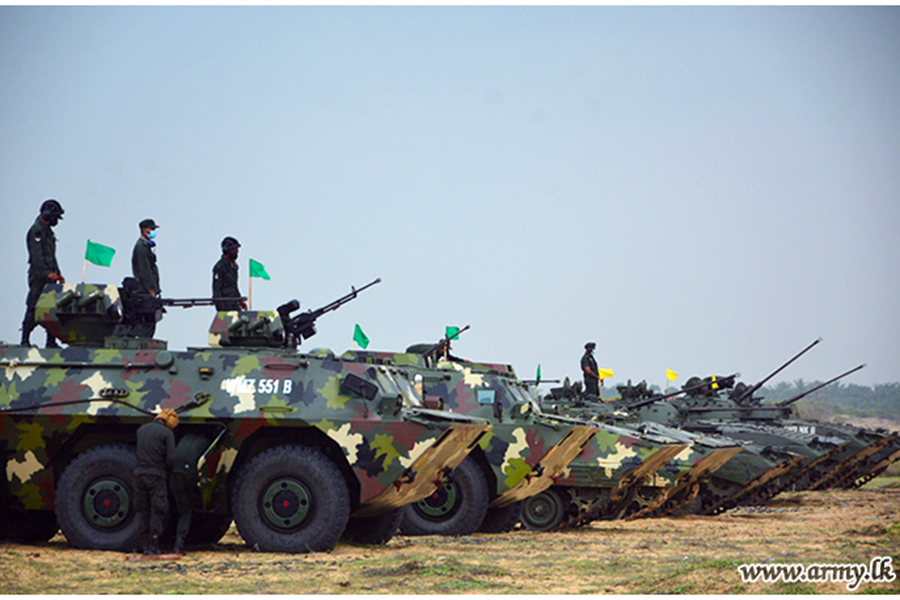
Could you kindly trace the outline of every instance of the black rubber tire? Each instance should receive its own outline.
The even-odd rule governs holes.
[[[565,504],[556,490],[550,488],[538,494],[528,498],[523,501],[521,516],[522,525],[529,530],[538,531],[551,531],[560,525],[565,514]]]
[[[77,456],[65,469],[56,487],[55,511],[58,523],[69,543],[76,548],[121,551],[132,551],[140,547],[139,525],[135,507],[135,482],[133,471],[137,462],[135,448],[123,445],[105,445],[90,449]]]
[[[230,514],[224,515],[209,513],[203,513],[193,512],[191,520],[191,527],[188,533],[186,541],[187,544],[214,544],[220,541],[222,537],[226,534],[233,520]]]
[[[489,502],[489,494],[486,477],[477,462],[471,457],[467,457],[451,474],[451,480],[426,499],[403,507],[403,518],[399,529],[406,535],[434,535],[457,536],[468,535],[475,532],[485,518]]]
[[[403,515],[403,509],[399,508],[385,514],[369,517],[350,518],[341,540],[360,544],[377,545],[387,544],[398,531]]]
[[[240,535],[250,547],[257,551],[299,553],[327,551],[334,547],[342,534],[349,519],[350,496],[346,483],[336,465],[319,451],[304,446],[290,445],[272,448],[255,457],[242,468],[233,491],[231,501],[232,513]]]
[[[13,511],[6,515],[0,516],[3,520],[4,524],[8,523],[4,537],[14,541],[28,543],[47,542],[60,530],[53,511]]]
[[[477,531],[485,533],[506,533],[512,531],[519,522],[521,517],[522,508],[524,501],[517,502],[500,508],[489,508],[485,517]]]

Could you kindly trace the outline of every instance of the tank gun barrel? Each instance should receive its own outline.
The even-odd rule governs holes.
[[[807,396],[820,389],[828,385],[867,366],[865,363],[840,375],[833,378],[826,382],[816,386],[809,390],[788,399],[782,401],[775,406],[782,407],[788,406],[802,398]]]
[[[736,401],[739,405],[744,400],[753,396],[753,394],[757,391],[768,381],[816,345],[822,341],[822,336],[817,339],[800,352],[766,377],[746,390]]]
[[[676,396],[685,393],[697,390],[711,385],[711,382],[703,382],[703,383],[666,394],[642,400],[639,401],[626,406],[626,410],[635,410],[656,402]],[[723,381],[730,379],[736,379],[742,375],[738,372],[720,379]]]
[[[324,314],[338,309],[345,304],[355,299],[359,293],[381,282],[381,277],[357,289],[351,285],[351,292],[315,310],[309,310],[293,317],[289,315],[300,308],[300,303],[295,299],[281,306],[277,310],[285,330],[285,346],[296,346],[304,339],[308,339],[316,334],[315,321]]]

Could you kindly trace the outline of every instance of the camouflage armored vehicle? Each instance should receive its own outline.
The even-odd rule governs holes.
[[[800,399],[864,367],[861,365],[801,394],[775,404],[766,404],[753,395],[768,378],[751,387],[742,383],[713,390],[710,385],[711,377],[704,380],[688,395],[680,401],[680,408],[685,416],[685,427],[720,427],[737,428],[752,436],[775,432],[779,435],[808,436],[823,444],[830,444],[834,446],[827,455],[814,463],[791,484],[793,489],[818,489],[859,487],[900,458],[900,437],[897,433],[796,418],[792,413],[792,405]],[[694,383],[700,382],[699,378],[694,378]]]
[[[711,477],[732,463],[745,464],[759,459],[744,457],[747,445],[735,441],[681,431],[651,422],[639,422],[610,402],[601,404],[582,393],[580,384],[570,385],[567,379],[562,387],[553,389],[540,400],[545,411],[595,420],[645,438],[653,436],[680,442],[684,447],[682,451],[669,456],[651,477],[632,487],[625,497],[608,497],[604,489],[609,486],[602,473],[583,455],[571,463],[569,477],[561,478],[551,490],[528,501],[536,507],[534,519],[529,514],[527,503],[523,515],[523,524],[532,529],[542,530],[561,525],[576,526],[600,519],[633,518],[665,515],[690,502],[705,490]],[[544,506],[550,506],[542,512],[559,515],[556,520],[543,518],[538,512]],[[778,465],[773,456],[770,468]]]
[[[200,479],[193,501],[195,516],[189,541],[218,541],[233,519],[248,546],[263,551],[304,552],[329,550],[341,537],[366,543],[387,542],[399,526],[401,507],[430,496],[447,473],[458,466],[491,427],[486,421],[426,408],[405,370],[341,358],[326,350],[298,353],[297,344],[315,334],[315,318],[354,298],[358,290],[318,310],[291,315],[299,306],[295,300],[274,311],[217,312],[210,331],[210,346],[170,351],[164,341],[118,336],[135,306],[128,306],[126,291],[111,285],[48,285],[39,303],[36,318],[68,348],[43,350],[0,344],[0,456],[5,474],[0,505],[3,523],[16,523],[15,537],[28,540],[49,539],[59,527],[74,547],[126,551],[140,547],[134,505],[135,430],[165,407],[180,413],[176,442],[189,433],[205,437],[210,444],[197,463]]]
[[[715,514],[737,505],[756,504],[771,498],[788,487],[811,468],[825,460],[847,443],[841,439],[811,436],[785,430],[765,430],[739,424],[711,423],[692,423],[686,419],[686,411],[673,396],[698,389],[703,386],[690,387],[691,381],[683,390],[664,396],[656,396],[646,388],[645,382],[632,386],[629,380],[628,385],[618,387],[622,400],[604,404],[600,412],[605,415],[610,411],[620,411],[623,418],[645,423],[649,421],[666,424],[686,432],[739,443],[744,447],[744,452],[717,472],[692,502],[674,513],[681,514],[693,511],[705,514]],[[722,388],[732,385],[735,376],[716,378],[718,386]]]
[[[650,476],[672,456],[684,450],[686,446],[661,437],[649,438],[603,424],[571,419],[541,412],[528,385],[517,378],[513,367],[507,364],[475,363],[453,357],[449,352],[449,339],[435,345],[423,344],[409,347],[406,353],[348,351],[344,358],[402,367],[421,383],[426,401],[438,403],[454,413],[490,419],[493,429],[480,440],[478,447],[451,475],[446,483],[432,496],[405,507],[401,530],[409,535],[429,534],[460,535],[474,531],[498,532],[510,530],[519,519],[521,504],[550,487],[567,474],[569,462],[583,455],[603,471],[607,490],[625,496],[630,487]]]

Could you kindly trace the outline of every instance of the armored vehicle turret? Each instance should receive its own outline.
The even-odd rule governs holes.
[[[300,353],[295,346],[315,333],[313,324],[323,309],[291,317],[298,307],[294,301],[275,311],[217,312],[210,332],[211,346],[170,351],[163,341],[122,336],[124,290],[111,285],[48,285],[39,303],[37,319],[68,348],[42,349],[0,345],[0,457],[5,475],[0,493],[0,515],[5,523],[16,523],[15,537],[28,540],[48,539],[59,528],[74,547],[129,551],[139,546],[134,504],[135,430],[166,407],[180,413],[176,441],[188,434],[205,437],[210,444],[196,465],[200,483],[192,498],[195,516],[189,541],[218,541],[233,519],[248,546],[265,551],[304,552],[329,550],[341,537],[370,544],[388,541],[398,527],[403,506],[431,496],[445,476],[463,461],[491,426],[483,420],[426,407],[405,370],[339,357],[327,349]]]

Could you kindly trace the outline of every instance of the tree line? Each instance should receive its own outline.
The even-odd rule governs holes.
[[[900,415],[900,383],[875,384],[873,387],[849,383],[836,382],[811,394],[807,399],[862,411],[874,411],[880,413],[889,413],[896,416]],[[754,395],[771,400],[778,401],[794,397],[823,383],[818,381],[807,382],[802,379],[798,379],[790,383],[782,381],[773,386],[764,386]]]

